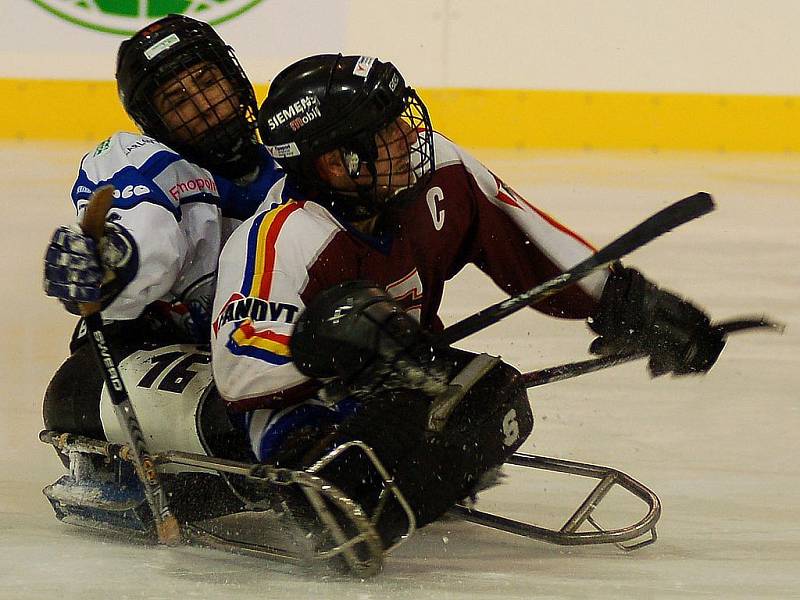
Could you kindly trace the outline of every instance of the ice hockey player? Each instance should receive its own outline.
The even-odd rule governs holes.
[[[69,311],[77,314],[79,302],[102,302],[107,338],[113,342],[113,349],[120,358],[138,349],[179,342],[208,342],[215,271],[220,248],[234,226],[255,212],[270,186],[284,175],[257,139],[256,117],[257,107],[254,90],[231,49],[208,24],[184,16],[172,15],[152,23],[122,43],[117,56],[116,80],[122,104],[143,134],[117,132],[82,159],[72,194],[79,222],[89,198],[99,186],[114,185],[114,201],[99,250],[77,225],[59,227],[53,235],[45,257],[44,287],[47,294],[59,298]],[[71,346],[72,353],[51,382],[44,401],[45,428],[105,440],[99,404],[102,379],[90,347],[76,330]]]
[[[472,262],[508,294],[520,293],[568,268],[593,253],[591,245],[529,203],[474,158],[433,130],[425,105],[392,64],[364,56],[317,55],[288,66],[274,80],[259,113],[259,131],[269,151],[287,173],[286,189],[294,189],[293,200],[252,217],[233,233],[221,254],[212,323],[212,361],[215,383],[232,410],[245,411],[251,448],[261,462],[304,469],[335,446],[357,439],[369,444],[392,474],[421,526],[473,492],[483,476],[502,463],[532,432],[533,418],[515,368],[452,348],[437,347],[435,336],[442,326],[438,314],[444,283]],[[631,347],[649,353],[652,374],[703,373],[713,365],[725,343],[700,309],[648,281],[637,271],[619,265],[555,296],[534,308],[559,318],[591,319],[590,326],[599,336],[590,348],[598,354]],[[334,461],[321,472],[375,516],[386,548],[404,531],[402,514],[387,507],[377,516],[374,481],[367,462],[351,456]],[[436,425],[449,380],[469,374],[466,395],[446,410]]]
[[[208,297],[219,250],[226,234],[224,217],[241,219],[253,213],[268,188],[282,175],[257,140],[255,124],[256,103],[253,89],[230,49],[209,25],[184,16],[172,15],[155,22],[121,44],[118,55],[116,77],[123,106],[145,135],[120,132],[102,142],[83,159],[71,194],[79,219],[93,190],[110,183],[117,190],[102,247],[102,266],[95,257],[94,244],[75,226],[60,227],[55,232],[45,260],[45,290],[77,314],[76,303],[100,300],[103,305],[103,317],[129,327],[145,313],[152,314],[160,301],[179,302],[189,310],[179,318],[183,329],[193,336],[207,337],[203,323],[208,323]],[[104,273],[112,274],[111,281],[101,282]]]

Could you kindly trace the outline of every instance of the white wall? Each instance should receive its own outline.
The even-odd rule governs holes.
[[[393,60],[418,87],[496,87],[500,88],[677,91],[800,95],[800,0],[263,0],[261,4],[238,18],[218,26],[222,36],[234,46],[254,81],[265,81],[291,60],[316,52],[372,53]],[[0,39],[0,78],[112,79],[115,50],[121,37],[83,29],[58,19],[29,0],[0,0],[4,32]]]

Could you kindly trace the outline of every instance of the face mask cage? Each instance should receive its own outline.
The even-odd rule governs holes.
[[[404,99],[404,109],[398,117],[375,135],[376,151],[373,176],[376,197],[380,200],[390,201],[399,193],[408,188],[415,186],[418,182],[427,180],[434,168],[433,141],[430,122],[426,108],[415,92],[409,88]]]
[[[230,48],[209,44],[197,47],[174,58],[152,75],[147,85],[141,87],[131,105],[140,108],[132,114],[145,133],[168,145],[188,159],[218,174],[232,178],[240,177],[254,170],[258,164],[258,144],[256,130],[256,116],[257,106],[253,89]]]
[[[412,196],[416,189],[425,184],[433,172],[435,164],[432,127],[426,107],[413,89],[407,87],[401,113],[373,135],[363,134],[342,149],[342,160],[351,178],[356,182],[358,201],[353,201],[348,211],[349,217],[366,218],[379,212],[388,205],[402,202]]]

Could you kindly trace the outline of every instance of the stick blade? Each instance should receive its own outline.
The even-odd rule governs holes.
[[[156,528],[159,543],[172,547],[180,545],[182,541],[180,526],[177,519],[174,515],[170,514],[158,523]]]
[[[712,196],[706,192],[699,192],[693,195],[673,203],[652,215],[644,221],[603,248],[595,256],[595,261],[599,264],[615,260],[650,241],[667,233],[688,222],[712,212],[715,208],[715,203]]]
[[[90,197],[81,222],[81,227],[82,231],[96,242],[99,242],[103,235],[105,226],[106,216],[110,209],[113,202],[113,197],[114,187],[110,185],[108,185],[97,188]]]
[[[708,192],[698,192],[698,193],[678,201],[656,213],[651,218],[655,221],[657,220],[661,222],[661,227],[667,230],[671,230],[683,224],[707,214],[713,211],[716,206],[713,198]]]
[[[678,201],[672,205],[675,218],[680,220],[680,223],[705,215],[714,210],[716,204],[711,194],[702,191]]]

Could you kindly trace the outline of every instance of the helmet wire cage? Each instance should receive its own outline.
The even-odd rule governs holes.
[[[329,187],[316,173],[311,176],[329,197],[328,201],[336,212],[346,219],[357,220],[370,218],[389,208],[398,206],[411,199],[418,188],[426,183],[432,174],[435,167],[433,133],[427,109],[413,88],[407,87],[404,92],[401,111],[393,118],[358,134],[340,144],[341,157],[345,167],[356,185],[355,195]],[[369,181],[361,181],[366,176]]]
[[[230,47],[224,43],[208,25],[180,17],[163,19],[164,28],[153,33],[141,32],[121,46],[117,79],[122,100],[127,112],[144,133],[169,146],[187,159],[219,174],[234,179],[254,171],[258,164],[258,143],[256,118],[257,104],[252,86]],[[147,53],[170,31],[177,32],[172,37],[181,41],[156,55],[150,60]]]
[[[379,205],[403,199],[405,191],[414,188],[418,183],[423,184],[432,173],[434,165],[433,137],[430,128],[430,120],[425,106],[412,88],[407,88],[404,98],[404,107],[399,115],[374,134],[374,159],[366,163],[372,177],[371,183],[367,186],[359,186],[359,195],[367,195]]]

